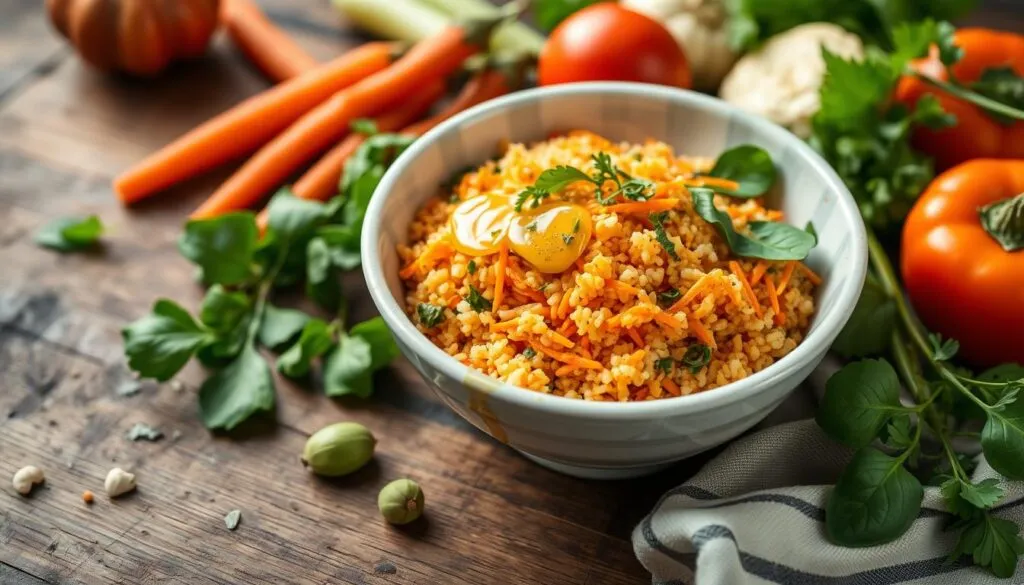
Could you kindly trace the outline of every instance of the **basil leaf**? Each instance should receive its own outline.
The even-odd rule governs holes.
[[[1004,363],[989,369],[978,375],[979,380],[987,382],[1005,382],[1024,381],[1024,365],[1013,363]]]
[[[857,452],[838,480],[828,499],[826,510],[826,529],[830,540],[839,545],[851,547],[867,547],[890,542],[905,533],[919,513],[923,496],[923,489],[919,481],[903,467],[901,460],[889,456],[871,447],[864,447]]]
[[[233,285],[242,283],[252,278],[254,255],[257,244],[258,230],[252,213],[230,213],[212,219],[192,220],[187,223],[177,245],[181,253],[200,268],[202,282],[209,284]]]
[[[1024,395],[1019,395],[1014,401],[1000,409],[991,409],[987,411],[987,420],[981,432],[981,445],[986,459],[993,469],[1009,479],[1024,480]]]
[[[289,344],[299,336],[305,325],[312,317],[303,312],[295,309],[279,308],[267,302],[264,309],[264,313],[258,333],[258,338],[261,345],[274,350],[278,350]]]
[[[831,438],[855,448],[867,446],[876,438],[885,424],[901,407],[899,401],[899,379],[891,365],[886,360],[865,360],[850,363],[831,376],[827,382],[823,399],[816,418],[817,423]]]
[[[707,175],[733,181],[739,184],[738,188],[734,190],[713,187],[714,190],[734,197],[745,198],[759,197],[767,192],[776,181],[776,168],[768,152],[761,148],[753,145],[741,145],[728,150],[721,154]]]
[[[220,368],[238,356],[248,339],[250,316],[246,315],[243,319],[238,322],[233,328],[226,331],[218,332],[214,342],[201,348],[197,353],[198,358],[207,368]]]
[[[254,414],[273,410],[275,402],[275,392],[273,379],[269,368],[263,358],[251,343],[247,343],[238,356],[228,365],[215,373],[202,384],[199,391],[199,406],[202,419],[207,428],[231,430]]]
[[[981,223],[984,229],[1006,252],[1011,253],[1024,249],[1024,231],[1018,227],[1024,223],[1024,192],[1014,197],[1002,200],[983,207],[979,211]]]
[[[278,191],[268,203],[268,228],[280,239],[289,243],[303,243],[321,225],[327,222],[336,211],[337,203],[328,205],[315,201],[298,198],[286,187]]]
[[[342,334],[337,345],[327,355],[325,359],[323,376],[326,395],[333,397],[353,395],[365,398],[372,394],[373,388],[371,366],[373,362],[373,353],[370,343],[361,337],[350,337]]]
[[[277,362],[277,369],[284,375],[292,378],[296,378],[306,375],[309,371],[313,360],[324,354],[333,347],[334,342],[329,324],[319,319],[311,319],[305,325],[298,341],[283,354],[279,358]]]
[[[534,183],[533,188],[549,193],[554,193],[563,190],[571,184],[580,181],[591,182],[590,176],[575,167],[567,166],[557,166],[546,170],[540,174]]]
[[[735,231],[730,216],[726,213],[717,209],[714,204],[714,194],[710,189],[696,188],[691,190],[694,209],[704,220],[714,225],[734,254],[744,257],[772,260],[804,260],[815,245],[815,237],[804,231],[784,223],[772,222],[749,222],[748,227],[751,236],[743,235]]]
[[[352,121],[349,126],[352,132],[363,134],[367,136],[371,136],[379,133],[379,130],[375,120],[366,118],[360,118]]]
[[[887,296],[875,278],[869,274],[859,299],[849,320],[836,339],[832,347],[836,352],[845,357],[860,357],[882,353],[889,347],[893,328],[896,321],[896,306],[894,300]]]
[[[341,285],[333,265],[331,251],[327,243],[321,237],[315,237],[307,244],[307,269],[306,292],[318,305],[331,312],[336,312],[340,305],[342,297]]]
[[[360,234],[358,230],[350,226],[336,225],[326,225],[318,230],[317,237],[321,239],[327,244],[331,263],[336,267],[344,271],[355,269],[361,264],[360,251]]]
[[[212,333],[202,328],[187,311],[172,301],[165,299],[160,299],[155,303],[151,314],[134,322],[123,329],[122,334],[129,368],[143,377],[166,381],[175,375],[199,349],[215,340]]]
[[[349,330],[349,336],[362,338],[371,346],[371,358],[370,370],[374,372],[386,366],[394,360],[400,353],[399,349],[389,328],[383,318],[378,316],[357,324]]]
[[[251,299],[245,294],[241,292],[232,292],[217,284],[208,289],[200,308],[200,320],[209,328],[218,332],[225,332],[234,329],[251,309]]]
[[[98,241],[104,231],[104,227],[97,216],[93,215],[83,219],[73,218],[63,218],[57,219],[46,225],[36,233],[34,240],[38,245],[46,247],[62,252],[76,251],[93,247]]]

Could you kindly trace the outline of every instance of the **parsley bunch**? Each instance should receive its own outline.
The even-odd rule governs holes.
[[[359,266],[359,235],[371,195],[388,165],[413,139],[403,136],[380,133],[369,138],[347,163],[340,187],[341,195],[326,204],[297,198],[284,188],[269,203],[267,232],[261,240],[253,212],[230,213],[213,219],[189,221],[179,241],[179,251],[198,267],[199,279],[209,287],[196,316],[169,299],[158,299],[150,313],[122,330],[128,366],[141,376],[163,381],[175,376],[194,356],[212,372],[199,389],[199,411],[207,428],[231,430],[254,414],[274,410],[275,383],[260,347],[279,354],[275,368],[286,377],[299,378],[309,375],[316,360],[322,360],[324,390],[328,396],[368,396],[373,390],[372,374],[397,357],[398,348],[380,316],[348,327],[346,305],[339,283],[340,272]],[[271,301],[276,291],[302,283],[307,296],[332,317],[324,320],[294,309],[278,307]]]

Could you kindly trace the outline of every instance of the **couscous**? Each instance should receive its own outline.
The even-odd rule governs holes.
[[[418,212],[409,229],[409,245],[400,247],[408,313],[424,336],[459,361],[486,374],[522,388],[578,399],[625,401],[649,400],[695,393],[736,381],[771,365],[801,343],[815,309],[813,292],[820,279],[798,260],[774,261],[736,256],[720,232],[696,212],[689,188],[730,181],[703,176],[715,160],[677,156],[669,145],[651,140],[643,144],[615,143],[590,132],[576,131],[532,145],[509,144],[498,158],[462,176]],[[713,205],[729,215],[737,233],[747,233],[750,222],[780,221],[782,212],[762,208],[760,198],[741,199],[715,194]],[[596,180],[573,179],[584,174],[597,176]]]

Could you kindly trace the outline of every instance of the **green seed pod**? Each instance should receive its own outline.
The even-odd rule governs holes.
[[[400,479],[388,483],[380,492],[378,498],[378,507],[385,520],[392,524],[401,525],[412,522],[421,516],[424,506],[424,495],[418,484],[414,480]]]
[[[309,467],[314,473],[324,476],[340,476],[352,473],[365,465],[372,458],[376,441],[368,429],[359,423],[345,422],[330,425],[319,430],[308,439],[301,459],[304,466]]]

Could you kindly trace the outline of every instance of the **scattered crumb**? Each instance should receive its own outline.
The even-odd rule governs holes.
[[[378,574],[397,574],[397,568],[392,562],[388,561],[381,561],[374,566],[374,572]]]
[[[126,472],[119,468],[112,468],[105,479],[105,489],[109,497],[114,498],[132,491],[136,489],[136,478],[134,474]]]
[[[238,526],[241,520],[241,511],[237,509],[230,511],[224,518],[224,523],[228,530],[234,531]]]
[[[83,502],[87,504],[92,504],[94,500],[94,495],[90,490],[85,490],[82,495]]]
[[[162,431],[143,423],[136,423],[126,435],[126,438],[131,441],[147,440],[148,441],[157,441],[163,437]]]
[[[136,395],[142,390],[142,384],[133,378],[132,380],[127,380],[121,383],[115,390],[116,394],[127,397]]]

